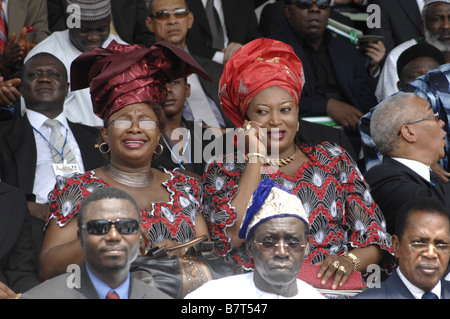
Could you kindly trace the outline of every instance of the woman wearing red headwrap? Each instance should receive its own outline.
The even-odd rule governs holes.
[[[254,264],[247,254],[242,240],[238,234],[250,197],[262,179],[270,178],[295,194],[301,199],[309,217],[310,227],[310,249],[305,262],[322,265],[319,274],[325,282],[335,273],[334,288],[344,283],[354,270],[365,271],[370,264],[378,264],[382,259],[383,252],[391,253],[391,237],[386,231],[384,218],[376,203],[371,198],[368,187],[354,162],[340,146],[328,142],[312,145],[302,139],[299,131],[298,105],[304,81],[301,62],[288,45],[274,40],[260,38],[247,44],[234,55],[225,66],[221,80],[219,94],[224,111],[237,127],[243,127],[236,154],[225,155],[206,167],[203,180],[204,188],[203,206],[205,218],[218,251],[228,258],[249,268]]]
[[[179,171],[159,170],[150,167],[152,159],[160,153],[162,145],[158,144],[164,124],[163,106],[167,92],[165,85],[173,80],[195,72],[202,76],[208,77],[194,60],[182,50],[169,44],[159,43],[147,49],[136,46],[121,45],[113,41],[106,49],[100,48],[85,52],[72,63],[71,76],[72,91],[89,86],[95,114],[104,120],[104,128],[100,131],[104,142],[98,148],[111,159],[108,165],[83,174],[75,174],[69,177],[59,177],[54,189],[50,194],[50,211],[47,220],[47,230],[41,254],[41,273],[44,278],[50,278],[66,271],[68,264],[80,264],[83,260],[83,255],[77,235],[77,214],[82,201],[97,188],[113,186],[130,193],[139,205],[145,243],[141,248],[157,246],[169,248],[203,235],[208,236],[208,230],[202,214],[201,189],[198,180]]]

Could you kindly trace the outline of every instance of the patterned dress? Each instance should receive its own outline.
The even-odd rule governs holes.
[[[201,194],[201,187],[197,180],[177,172],[164,170],[172,176],[163,183],[170,195],[170,201],[153,202],[151,211],[140,210],[142,222],[141,223],[149,232],[152,244],[154,245],[165,239],[168,239],[182,243],[187,242],[195,238],[195,219],[198,214],[202,213]],[[54,190],[49,195],[50,209],[46,224],[53,218],[60,227],[64,226],[76,215],[83,200],[97,188],[106,187],[111,186],[100,178],[96,177],[94,171],[90,171],[83,174],[75,174],[68,178],[58,177]]]
[[[309,219],[310,227],[310,253],[305,257],[305,261],[313,264],[322,260],[331,254],[341,254],[353,248],[362,247],[372,244],[376,244],[384,250],[391,252],[391,236],[387,233],[385,220],[380,210],[370,194],[368,185],[363,178],[354,162],[341,147],[335,144],[326,142],[313,146],[301,146],[301,150],[309,157],[310,161],[299,167],[294,177],[289,176],[278,170],[265,170],[260,177],[273,179],[280,185],[298,195],[302,202]],[[238,161],[236,155],[225,155],[222,159],[211,163],[206,167],[203,179],[204,192],[203,197],[204,215],[209,228],[211,237],[214,241],[219,253],[223,255],[230,261],[234,261],[249,269],[255,266],[245,250],[245,244],[236,250],[232,250],[231,241],[226,229],[234,224],[238,214],[231,205],[231,201],[239,190],[238,183],[246,164]]]

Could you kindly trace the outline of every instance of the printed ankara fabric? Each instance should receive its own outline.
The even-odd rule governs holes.
[[[326,142],[313,146],[302,146],[301,149],[311,160],[299,167],[294,177],[289,176],[278,170],[265,172],[260,177],[273,179],[276,183],[295,194],[301,199],[310,224],[310,250],[309,255],[305,256],[305,261],[314,264],[324,259],[331,254],[341,254],[350,249],[366,246],[370,244],[378,245],[381,249],[391,252],[391,237],[386,231],[386,226],[384,218],[379,208],[370,195],[369,188],[354,162],[340,146]],[[226,229],[235,223],[238,215],[231,203],[239,190],[238,183],[246,164],[236,160],[236,155],[226,155],[220,160],[210,163],[205,169],[203,177],[203,204],[204,214],[213,240],[219,253],[223,255],[230,261],[234,261],[249,269],[253,267],[253,262],[245,251],[245,244],[236,251],[232,251],[228,234]]]
[[[168,239],[182,243],[189,241],[195,238],[195,219],[197,215],[202,212],[202,205],[200,201],[201,188],[197,179],[172,171],[165,170],[171,177],[163,183],[170,195],[171,200],[169,202],[161,201],[152,203],[152,211],[148,211],[140,210],[141,216],[141,224],[148,230],[152,244],[154,245],[165,239]],[[49,194],[50,210],[46,223],[47,226],[49,221],[54,218],[57,224],[62,228],[77,214],[82,201],[97,188],[106,187],[110,185],[100,178],[96,177],[94,171],[90,171],[83,174],[75,174],[68,178],[58,177],[54,190]]]

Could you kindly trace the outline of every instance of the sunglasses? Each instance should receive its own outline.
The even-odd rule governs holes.
[[[331,1],[329,0],[315,0],[317,1],[309,0],[294,0],[293,3],[295,5],[300,9],[309,9],[314,5],[312,4],[316,4],[319,9],[326,9],[330,7],[331,3]]]
[[[133,120],[112,120],[107,126],[114,124],[114,127],[120,129],[128,129],[132,127],[133,123],[138,123],[139,128],[143,130],[151,130],[156,128],[158,123],[156,121],[150,120],[143,120],[139,121]]]
[[[284,243],[278,243],[278,241],[272,241],[266,240],[268,241],[263,241],[259,242],[255,241],[254,242],[259,245],[261,250],[268,252],[272,252],[276,250],[277,248],[283,246],[285,250],[286,249],[287,249],[291,252],[299,253],[300,252],[304,251],[307,245],[303,243],[298,241],[288,241]]]
[[[185,17],[191,12],[187,9],[179,8],[180,9],[176,9],[172,12],[171,12],[168,10],[161,10],[155,13],[156,14],[151,14],[150,17],[159,20],[163,21],[164,20],[168,20],[172,14],[177,18],[180,19]]]
[[[115,221],[105,220],[92,220],[81,226],[81,230],[82,229],[86,230],[89,234],[94,235],[106,235],[110,230],[112,225],[114,225],[116,229],[119,233],[123,235],[136,234],[140,228],[140,224],[137,220],[133,219],[119,219]]]

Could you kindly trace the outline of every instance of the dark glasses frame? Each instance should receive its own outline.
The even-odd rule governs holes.
[[[166,20],[168,20],[172,14],[177,18],[183,18],[187,16],[190,12],[188,9],[180,8],[173,10],[173,12],[171,12],[168,10],[161,10],[157,12],[154,14],[150,14],[150,17],[161,21]]]
[[[292,3],[293,4],[298,8],[301,9],[309,9],[315,4],[317,5],[319,9],[326,9],[330,7],[331,3],[331,1],[329,0],[314,0],[316,1],[310,0],[293,0]]]
[[[126,219],[118,219],[114,221],[101,219],[97,220],[91,220],[81,226],[81,229],[86,230],[89,234],[94,235],[104,235],[108,234],[110,230],[113,225],[120,234],[124,235],[137,234],[140,228],[140,224],[138,220],[125,218]]]

